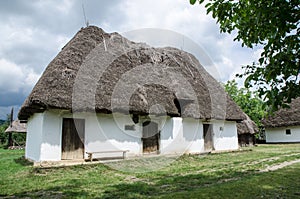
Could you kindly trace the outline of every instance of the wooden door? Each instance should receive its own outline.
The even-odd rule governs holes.
[[[84,133],[85,125],[85,120],[83,119],[63,118],[62,133],[62,159],[66,160],[79,159],[83,159],[84,157],[84,137],[85,131]]]
[[[213,142],[212,138],[213,140],[212,131],[213,133],[212,129],[212,125],[210,124],[203,124],[203,128],[204,144],[204,150],[207,151],[212,151],[213,149]]]
[[[144,122],[143,125],[143,135],[142,139],[143,145],[143,152],[146,153],[158,153],[159,149],[159,137],[160,137],[158,129],[158,124],[154,122]]]

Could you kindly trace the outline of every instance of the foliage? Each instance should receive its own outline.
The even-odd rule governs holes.
[[[7,119],[4,123],[3,121],[3,124],[0,125],[0,146],[4,146],[7,142],[8,138],[8,134],[6,133],[5,132],[5,131],[8,127],[9,126],[9,122]]]
[[[44,167],[36,168],[29,165],[22,157],[24,150],[6,150],[0,149],[0,197],[9,198],[295,198],[299,196],[299,191],[300,183],[299,179],[300,171],[300,163],[296,164],[271,172],[260,172],[269,167],[292,161],[299,160],[300,156],[300,144],[294,144],[284,145],[278,144],[276,145],[260,145],[252,149],[233,153],[228,153],[204,155],[184,155],[168,166],[152,172],[142,173],[136,173],[124,172],[113,169],[106,165],[102,164],[94,164],[55,168]],[[130,167],[145,166],[145,164],[152,164],[156,157],[141,158],[115,162],[109,162],[110,166],[123,164],[126,168]]]
[[[228,81],[225,85],[225,89],[226,91],[229,95],[240,107],[256,124],[259,127],[261,127],[261,120],[263,119],[267,112],[266,111],[265,104],[259,96],[257,92],[252,92],[247,88],[238,88],[238,86],[234,79],[233,81]]]
[[[298,73],[300,72],[300,65],[299,61],[300,49],[300,13],[299,9],[300,7],[299,0],[241,0],[237,1],[229,0],[208,0],[206,4],[207,13],[211,13],[213,18],[217,18],[217,23],[219,23],[221,32],[231,33],[237,30],[237,35],[234,40],[242,41],[242,45],[251,48],[258,45],[263,47],[263,51],[258,62],[251,65],[243,66],[244,73],[236,76],[246,76],[245,85],[248,89],[249,87],[258,88],[260,96],[265,98],[272,111],[276,110],[281,106],[285,106],[290,103],[291,99],[300,96]],[[204,3],[204,0],[190,0],[190,4],[200,3]]]

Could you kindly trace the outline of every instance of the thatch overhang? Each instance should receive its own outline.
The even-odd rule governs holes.
[[[21,123],[20,120],[14,120],[10,126],[9,124],[9,126],[5,131],[5,133],[14,133],[12,132],[21,133],[26,133],[27,131],[26,127],[26,123]]]
[[[195,57],[191,54],[175,48],[154,48],[145,44],[132,42],[117,33],[108,34],[98,27],[90,26],[80,30],[50,63],[22,106],[18,116],[22,120],[26,120],[35,113],[44,111],[51,108],[69,110],[73,112],[81,111],[86,112],[110,113],[114,112],[133,113],[143,115],[150,114],[189,117],[200,119],[222,119],[236,121],[241,121],[245,118],[241,110],[225,92],[223,88],[201,65]]]
[[[259,130],[257,126],[254,121],[253,122],[249,116],[245,114],[246,119],[238,123],[237,124],[237,129],[238,135],[249,134],[254,134],[259,132]]]
[[[288,108],[282,108],[277,111],[273,114],[262,120],[262,122],[265,128],[285,127],[294,126],[300,126],[300,97],[297,98],[292,100]]]

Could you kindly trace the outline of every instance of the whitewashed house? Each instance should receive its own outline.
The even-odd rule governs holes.
[[[245,119],[243,114],[239,107],[227,96],[222,87],[212,76],[207,73],[194,56],[186,52],[173,48],[154,48],[144,44],[131,42],[117,33],[108,34],[98,27],[90,26],[80,30],[62,50],[48,66],[23,105],[19,113],[19,119],[27,122],[26,158],[30,159],[36,162],[47,161],[56,161],[74,159],[88,159],[88,152],[103,152],[103,156],[113,156],[119,151],[127,151],[127,156],[140,156],[150,154],[169,154],[200,153],[214,150],[218,151],[238,149],[237,127],[236,123]]]
[[[266,142],[269,143],[291,143],[300,142],[300,98],[296,98],[289,104],[289,108],[283,108],[275,112],[274,115],[270,116],[267,118],[263,120],[263,122],[265,129]]]

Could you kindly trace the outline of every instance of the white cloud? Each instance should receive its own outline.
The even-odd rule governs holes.
[[[260,58],[262,51],[263,53],[263,48],[261,47],[257,47],[254,52],[253,51],[252,57],[254,60],[258,60]]]
[[[235,34],[231,35],[227,34],[220,34],[219,28],[215,21],[211,16],[206,14],[206,11],[203,5],[197,5],[191,6],[188,2],[177,0],[170,0],[160,1],[156,0],[152,1],[147,1],[129,0],[119,6],[120,11],[124,13],[125,19],[123,24],[119,28],[123,31],[129,31],[133,29],[150,28],[160,28],[175,31],[186,36],[195,42],[201,50],[201,54],[205,54],[210,60],[210,62],[199,60],[212,75],[220,81],[225,82],[231,78],[235,78],[235,74],[241,72],[241,66],[251,63],[258,57],[253,55],[254,51],[252,49],[242,48],[240,42],[235,42],[233,41]],[[184,41],[181,45],[177,46],[178,48],[183,47],[184,50],[189,50],[184,48]],[[199,53],[193,51],[194,55],[200,59]],[[141,39],[148,38],[143,35],[135,38]],[[159,36],[156,40],[163,40],[163,36]],[[150,41],[152,45],[156,42]],[[149,40],[145,40],[144,41],[149,42]],[[152,38],[153,41],[156,38]],[[165,41],[169,41],[166,38]]]
[[[0,107],[4,104],[8,104],[9,100],[2,101],[2,97],[6,93],[20,93],[21,102],[31,90],[40,75],[49,63],[60,50],[74,35],[84,25],[83,20],[82,3],[84,3],[86,14],[90,24],[94,24],[102,28],[108,32],[116,31],[121,33],[137,29],[148,28],[154,28],[165,29],[177,32],[186,36],[196,43],[197,47],[193,45],[189,46],[188,39],[177,41],[177,47],[192,52],[208,70],[219,80],[224,81],[234,78],[234,74],[241,71],[241,65],[251,64],[253,61],[257,60],[261,52],[259,48],[253,50],[240,47],[240,43],[233,42],[234,35],[220,34],[218,26],[210,15],[206,15],[206,11],[203,5],[190,5],[188,0],[154,0],[150,1],[144,0],[126,0],[122,1],[116,0],[107,1],[87,0],[79,0],[75,1],[67,0],[47,0],[30,2],[16,1],[10,2],[0,1],[0,22],[1,26],[0,37]],[[172,38],[158,38],[159,40],[171,43]],[[9,105],[20,103],[12,101]]]
[[[15,64],[4,59],[0,59],[0,93],[10,93],[23,92],[28,93],[28,92],[33,86],[37,81],[40,75],[35,73],[31,68],[30,68],[19,66]]]
[[[24,79],[24,75],[20,67],[19,67],[13,63],[9,62],[4,59],[0,59],[0,88],[1,88],[0,92],[18,92],[20,87],[22,86],[22,82],[21,79]]]

